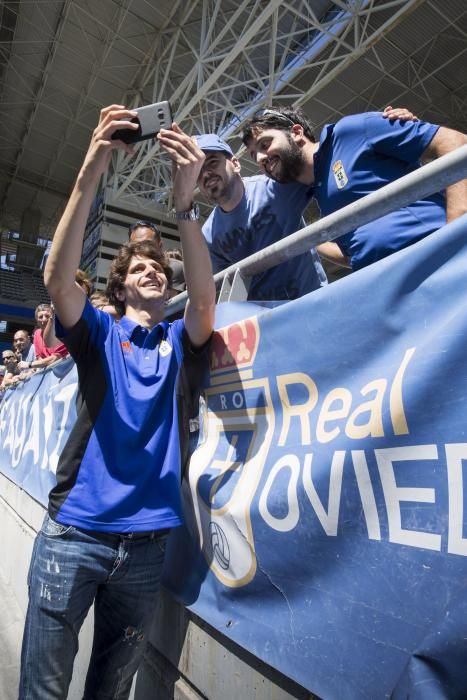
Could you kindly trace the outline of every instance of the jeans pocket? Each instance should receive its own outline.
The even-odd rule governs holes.
[[[64,525],[59,523],[54,520],[46,513],[41,530],[42,534],[48,537],[60,537],[72,531],[74,531],[74,527],[70,525]]]

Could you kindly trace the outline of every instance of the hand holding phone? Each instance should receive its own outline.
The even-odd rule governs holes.
[[[170,105],[168,101],[164,101],[144,106],[136,109],[137,116],[130,120],[138,125],[138,129],[133,130],[129,129],[120,129],[114,132],[111,138],[114,140],[120,140],[128,144],[137,142],[155,137],[161,128],[170,129],[172,125],[173,119]]]

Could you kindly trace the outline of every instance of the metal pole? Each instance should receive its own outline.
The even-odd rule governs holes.
[[[467,177],[467,144],[408,174],[355,202],[263,249],[218,273],[214,277],[216,284],[221,282],[226,275],[232,275],[238,268],[243,276],[256,274],[307,251],[320,243],[333,240],[373,220],[377,219],[394,210],[402,208],[413,202],[445,189],[449,185]],[[173,299],[167,306],[167,315],[183,309],[188,295],[184,292]],[[384,231],[375,230],[374,235],[384,235]]]

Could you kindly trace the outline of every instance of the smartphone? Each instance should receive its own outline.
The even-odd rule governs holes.
[[[168,101],[164,101],[144,106],[136,109],[137,116],[129,120],[134,123],[138,123],[138,130],[124,129],[120,129],[113,133],[111,138],[121,140],[128,144],[137,142],[155,137],[161,128],[170,129],[173,121],[173,119],[170,105]]]

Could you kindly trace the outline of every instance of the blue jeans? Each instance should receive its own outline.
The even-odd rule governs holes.
[[[29,602],[22,647],[19,700],[65,700],[72,675],[74,659],[78,650],[78,633],[89,609],[94,601],[94,639],[83,700],[122,700],[128,697],[133,677],[142,658],[147,633],[154,613],[164,559],[167,531],[156,531],[145,536],[138,533],[122,535],[92,532],[58,524],[47,515],[35,541],[28,578]]]

